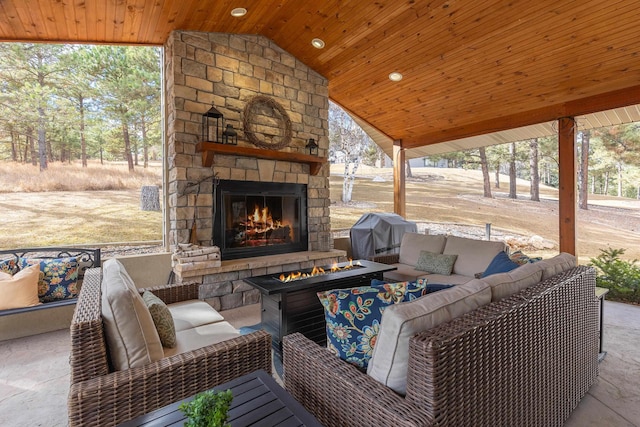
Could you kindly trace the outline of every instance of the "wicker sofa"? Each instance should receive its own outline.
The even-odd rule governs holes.
[[[462,316],[410,337],[406,395],[400,395],[354,366],[345,362],[300,334],[286,336],[283,345],[284,381],[286,389],[324,424],[334,426],[369,425],[420,426],[477,426],[500,425],[537,426],[561,426],[598,376],[598,346],[597,303],[594,292],[596,275],[592,268],[580,266],[562,272],[507,297],[480,307]]]
[[[271,336],[262,330],[163,358],[137,367],[115,371],[108,349],[102,312],[102,294],[101,287],[103,268],[87,270],[71,324],[70,387],[68,402],[69,426],[112,426],[161,407],[188,397],[245,374],[261,369],[270,373],[272,369]],[[199,284],[177,284],[158,287],[148,288],[167,305],[198,299]]]
[[[411,281],[421,278],[427,278],[430,283],[437,283],[458,285],[466,283],[484,271],[497,253],[506,251],[507,247],[504,242],[473,239],[455,236],[421,234],[408,232],[403,235],[398,254],[382,255],[371,257],[372,261],[388,264],[395,266],[396,270],[384,273],[384,279],[398,281]],[[447,275],[430,273],[417,268],[422,250],[435,254],[452,255],[456,256],[451,273]]]

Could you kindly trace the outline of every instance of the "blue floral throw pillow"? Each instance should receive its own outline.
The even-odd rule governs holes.
[[[16,259],[13,258],[9,259],[0,261],[0,272],[3,272],[12,275],[16,274],[19,270]]]
[[[19,258],[18,263],[21,270],[31,265],[40,264],[40,278],[38,284],[38,295],[41,302],[49,302],[58,300],[69,299],[77,297],[78,291],[77,287],[78,273],[78,263],[76,257],[67,257],[69,258],[49,259],[33,259]]]
[[[415,299],[423,295],[427,280],[417,282],[386,283],[375,286],[366,286],[347,289],[338,289],[316,293],[325,310],[325,315],[327,335],[327,346],[329,350],[344,360],[365,370],[372,355],[379,330],[382,313],[387,306],[398,303]]]

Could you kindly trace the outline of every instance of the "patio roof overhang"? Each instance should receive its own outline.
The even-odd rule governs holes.
[[[329,96],[359,119],[388,154],[400,159],[511,140],[548,131],[552,121],[591,115],[614,109],[625,109],[626,116],[638,118],[636,104],[640,104],[640,11],[635,0],[616,0],[604,4],[601,0],[538,0],[486,0],[478,2],[455,0],[366,2],[351,0],[235,0],[204,2],[197,0],[159,0],[62,2],[50,0],[3,0],[0,4],[0,41],[65,42],[163,45],[172,30],[257,34],[267,37],[329,80]],[[571,145],[560,164],[565,186],[575,182],[575,158],[565,158],[574,151],[571,135],[560,132],[562,144]],[[395,182],[397,209],[403,213],[402,175]],[[575,223],[575,212],[561,212],[561,223]],[[249,13],[239,18],[231,16],[231,9],[245,7]],[[323,49],[312,48],[311,40],[318,37],[326,43]],[[387,77],[393,72],[401,72],[405,78],[395,83]],[[573,189],[561,190],[560,199],[575,197]],[[575,246],[560,248],[575,253]],[[575,231],[568,236],[575,241]]]

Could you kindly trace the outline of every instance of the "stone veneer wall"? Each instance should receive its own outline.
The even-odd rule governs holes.
[[[200,195],[196,198],[194,183],[215,174],[221,179],[269,182],[299,183],[308,185],[308,208],[309,250],[318,250],[321,236],[330,234],[329,211],[329,168],[326,164],[317,176],[310,175],[308,164],[216,154],[212,168],[203,167],[200,153],[196,153],[196,144],[200,142],[202,130],[202,116],[213,104],[224,116],[225,124],[230,123],[238,132],[239,146],[256,147],[243,140],[242,125],[244,107],[249,99],[257,95],[266,95],[276,100],[288,113],[292,123],[292,143],[282,151],[304,152],[308,138],[314,138],[319,144],[319,156],[326,157],[328,149],[328,81],[268,39],[262,36],[176,31],[169,36],[164,49],[165,85],[165,105],[168,176],[169,243],[173,249],[177,243],[187,243],[195,209],[197,240],[203,245],[216,245],[212,242],[213,188],[212,180],[206,180],[200,186]],[[221,297],[233,293],[253,292],[232,282],[251,272],[223,276],[212,275],[194,276],[188,279],[206,284],[201,290],[207,296]],[[255,302],[255,296],[245,296],[243,303]],[[233,305],[237,306],[239,296],[233,296]]]

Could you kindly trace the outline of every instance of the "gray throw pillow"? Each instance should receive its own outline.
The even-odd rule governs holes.
[[[426,251],[421,251],[418,261],[415,268],[416,270],[425,271],[433,274],[450,275],[457,257],[455,254],[439,254]]]

